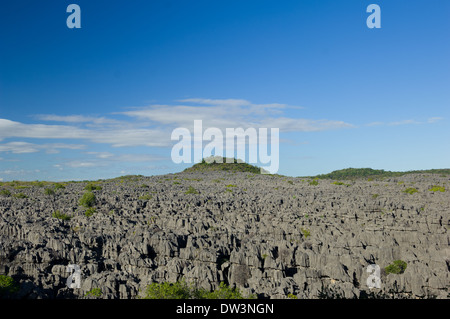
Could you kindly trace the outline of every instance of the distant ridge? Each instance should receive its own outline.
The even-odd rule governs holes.
[[[409,174],[426,174],[424,173],[433,174],[450,175],[450,169],[441,169],[419,170],[415,170],[403,172],[390,171],[371,169],[373,168],[345,168],[347,169],[336,170],[330,173],[326,174],[322,174],[314,176],[315,178],[324,179],[349,179],[372,178],[397,177]]]
[[[201,162],[196,164],[191,167],[184,170],[183,172],[208,172],[217,171],[240,172],[245,172],[255,174],[261,174],[261,168],[247,163],[239,159],[233,158],[228,158],[220,157],[217,156],[213,157],[204,158]],[[229,162],[233,163],[227,163],[227,158]]]

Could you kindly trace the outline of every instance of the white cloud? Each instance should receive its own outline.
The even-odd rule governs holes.
[[[76,161],[69,161],[71,162],[67,162],[65,165],[72,168],[85,168],[99,166],[101,166],[97,164],[99,163],[92,162]]]
[[[179,101],[184,102],[200,104],[195,106],[185,105],[153,105],[146,107],[140,108],[120,113],[125,115],[143,120],[149,120],[156,124],[177,127],[184,127],[192,130],[193,126],[194,120],[202,120],[203,127],[216,127],[220,129],[243,127],[243,128],[254,127],[279,128],[281,132],[306,132],[336,129],[352,127],[352,125],[342,121],[316,120],[297,118],[283,117],[284,111],[292,106],[277,103],[267,104],[253,104],[247,100],[227,99],[197,99],[185,99]]]
[[[110,158],[114,156],[114,154],[109,152],[86,152],[86,154],[94,155],[98,158],[105,159]]]
[[[11,142],[3,144],[0,144],[0,152],[10,152],[15,154],[32,153],[38,152],[41,150],[45,150],[48,154],[52,154],[59,153],[59,149],[71,149],[73,150],[82,149],[86,146],[78,144],[53,143],[45,144],[36,144],[25,142],[17,141],[19,142]]]
[[[409,120],[404,120],[393,122],[388,123],[388,125],[393,126],[403,125],[416,124],[421,124],[421,123],[411,119],[407,119]]]
[[[432,117],[428,118],[427,122],[431,124],[431,123],[435,123],[444,119],[443,117]]]
[[[126,120],[120,121],[103,117],[93,117],[81,115],[71,115],[65,116],[50,114],[41,114],[36,116],[39,120],[69,123],[71,125],[27,124],[5,119],[0,119],[0,141],[9,138],[51,139],[82,140],[94,143],[108,144],[113,147],[145,146],[152,147],[171,147],[173,143],[170,138],[172,130],[177,127],[185,127],[193,131],[194,120],[202,120],[203,128],[213,127],[220,128],[224,133],[226,128],[258,128],[262,127],[271,128],[279,128],[281,132],[309,132],[347,128],[353,126],[342,121],[305,119],[286,116],[286,110],[293,107],[280,103],[255,104],[243,99],[214,99],[192,98],[180,100],[180,102],[195,105],[151,105],[147,107],[132,109],[118,114],[128,117]],[[43,150],[50,154],[56,154],[61,149],[81,149],[81,147],[55,143],[39,145],[27,142],[9,142],[0,146],[0,151],[9,151],[15,153],[31,153]],[[94,155],[101,159],[106,159],[112,157],[111,153],[99,152]]]
[[[91,117],[80,115],[73,115],[63,116],[51,114],[38,114],[40,115],[36,115],[36,118],[40,120],[47,121],[52,121],[70,123],[83,123],[106,124],[116,124],[121,123],[118,121],[113,119],[109,119],[104,117]]]

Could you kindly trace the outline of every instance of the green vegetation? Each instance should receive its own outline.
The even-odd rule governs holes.
[[[401,260],[396,260],[391,264],[384,268],[386,269],[385,270],[386,274],[391,274],[389,273],[396,274],[403,274],[407,267],[407,263]]]
[[[11,195],[11,192],[7,189],[3,189],[0,191],[0,195],[4,197],[7,197]]]
[[[204,289],[195,287],[187,284],[184,280],[182,280],[175,283],[170,283],[166,282],[162,283],[153,283],[147,286],[143,299],[244,299],[239,289],[231,288],[221,281],[219,288],[211,292]],[[254,296],[250,296],[251,299]]]
[[[121,182],[122,183],[126,181],[130,182],[131,181],[135,182],[140,181],[138,180],[144,176],[142,175],[126,175],[118,177],[112,179],[112,180]]]
[[[85,216],[87,217],[89,217],[93,216],[96,211],[94,207],[92,207],[88,208],[85,212]]]
[[[290,299],[297,299],[299,298],[295,295],[291,293],[290,293],[286,296]]]
[[[55,183],[54,186],[55,189],[65,189],[65,186],[63,184],[59,183]]]
[[[314,180],[309,182],[309,185],[316,186],[320,183],[317,181],[319,180],[315,179]]]
[[[375,199],[380,195],[378,194],[372,194],[372,198]]]
[[[53,211],[52,217],[57,218],[63,220],[69,220],[73,217],[72,216],[62,213],[58,210],[57,209],[54,213]]]
[[[188,190],[184,193],[187,194],[199,194],[199,193],[194,187],[190,186],[189,186]]]
[[[331,184],[338,185],[343,185],[349,187],[347,186],[351,186],[351,184],[347,184],[343,182],[337,181],[336,181]]]
[[[45,188],[44,190],[44,194],[49,196],[53,196],[55,193],[53,189],[49,188]]]
[[[445,192],[445,187],[443,186],[431,186],[433,187],[428,190],[434,192],[440,191],[441,192]]]
[[[95,204],[96,200],[95,194],[94,194],[91,192],[87,192],[80,198],[79,203],[80,205],[88,208],[93,206]]]
[[[28,196],[23,193],[19,193],[12,195],[17,198],[22,198],[20,199],[28,198]]]
[[[201,163],[198,163],[189,168],[186,169],[182,172],[196,172],[219,171],[240,172],[244,172],[256,174],[260,174],[261,170],[259,167],[251,165],[240,160],[234,158],[228,160],[232,163],[227,163],[227,158],[221,158],[223,163],[217,163],[217,158],[215,162],[208,163],[204,158]]]
[[[93,183],[88,183],[90,184],[86,185],[84,189],[91,192],[94,190],[101,190],[102,188],[101,186],[97,185],[96,185]]]
[[[0,297],[3,296],[17,292],[18,292],[19,288],[19,286],[14,280],[12,277],[4,275],[0,275]]]
[[[309,230],[302,228],[300,229],[302,233],[305,238],[308,238],[311,234]]]
[[[403,172],[397,172],[391,171],[379,170],[368,168],[347,168],[345,169],[337,170],[327,174],[321,174],[314,177],[321,179],[331,179],[336,180],[345,179],[349,180],[357,179],[361,179],[374,180],[374,178],[378,178],[395,177],[403,176],[407,174],[413,174],[428,173],[433,174],[450,175],[450,169],[440,169],[422,170],[418,170]]]
[[[405,193],[411,194],[411,195],[419,191],[415,188],[408,188],[403,191]]]
[[[147,201],[152,199],[152,196],[148,194],[144,195],[143,195],[139,197],[139,200],[142,200]]]
[[[98,298],[102,296],[102,292],[101,288],[92,288],[90,291],[86,292],[85,297],[93,297]]]
[[[237,187],[237,185],[231,184],[227,185],[225,186],[227,187]]]

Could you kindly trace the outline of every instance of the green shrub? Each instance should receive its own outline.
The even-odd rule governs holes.
[[[194,187],[190,186],[189,186],[188,190],[184,193],[187,194],[198,194],[198,192]]]
[[[63,184],[59,183],[55,183],[54,186],[55,189],[65,189],[65,186]]]
[[[88,183],[90,184],[86,185],[84,189],[91,192],[94,190],[100,190],[103,188],[100,186],[96,185],[92,183]]]
[[[413,194],[419,191],[415,188],[407,188],[407,189],[402,192],[404,192],[409,194]]]
[[[91,207],[95,204],[96,200],[95,194],[94,194],[91,192],[87,192],[83,194],[84,195],[80,198],[79,203],[80,205],[86,207]]]
[[[0,275],[0,296],[2,296],[13,293],[17,292],[19,290],[19,286],[14,280],[12,277],[4,275]]]
[[[152,199],[152,196],[148,194],[144,195],[143,195],[139,197],[139,200],[144,200],[146,201]]]
[[[429,191],[436,192],[436,191],[445,192],[445,187],[443,186],[431,186],[433,187],[429,189]]]
[[[391,274],[389,273],[396,274],[403,274],[407,267],[407,263],[401,260],[396,260],[391,264],[384,268],[386,269],[385,270],[386,274]]]
[[[55,193],[53,189],[49,188],[45,188],[44,190],[44,194],[49,196],[53,196]]]
[[[93,216],[96,211],[94,207],[92,207],[88,208],[85,212],[85,216],[87,217],[89,217]]]
[[[73,217],[72,216],[62,213],[58,210],[57,209],[54,213],[53,211],[52,217],[57,218],[63,220],[69,220]]]
[[[304,237],[307,238],[311,235],[310,231],[306,229],[300,228],[302,229],[300,229]]]
[[[318,180],[314,179],[314,180],[309,182],[309,185],[316,186],[319,184]]]
[[[219,288],[211,292],[208,292],[204,290],[198,290],[198,298],[201,299],[244,299],[239,289],[237,288],[231,288],[228,286],[223,282],[219,283]]]
[[[163,283],[153,283],[147,286],[143,299],[244,299],[239,289],[231,288],[222,282],[219,284],[219,288],[211,292],[206,290],[189,285],[183,280],[172,283],[165,282]],[[253,295],[248,297],[253,298]]]
[[[153,283],[147,286],[145,293],[144,299],[189,299],[191,296],[191,290],[188,286],[185,281],[179,281],[175,283],[170,283],[166,282],[162,283]]]
[[[0,191],[0,195],[4,197],[7,197],[11,195],[11,192],[7,189],[3,189]]]
[[[90,290],[91,291],[86,292],[85,297],[93,297],[98,298],[102,296],[102,292],[101,288],[94,288]]]
[[[14,197],[23,199],[24,198],[28,198],[28,196],[23,193],[18,193],[13,195]]]

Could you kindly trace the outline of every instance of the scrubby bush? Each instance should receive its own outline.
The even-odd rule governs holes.
[[[12,195],[17,198],[22,198],[20,199],[28,198],[28,196],[23,193],[19,193]]]
[[[102,296],[102,292],[101,288],[94,288],[90,290],[91,291],[86,292],[85,297],[91,297],[100,298]]]
[[[228,286],[223,282],[219,283],[219,288],[211,292],[202,289],[198,290],[198,295],[199,299],[244,299],[239,289],[237,288],[231,288]]]
[[[300,228],[302,229],[300,229],[304,237],[307,238],[311,235],[310,231],[306,229]]]
[[[415,188],[407,188],[407,189],[402,192],[404,192],[409,194],[413,194],[419,191]]]
[[[445,187],[443,186],[431,186],[433,187],[429,189],[429,191],[436,192],[436,191],[445,192]]]
[[[219,288],[211,292],[201,288],[198,288],[192,285],[189,285],[183,280],[172,283],[165,282],[161,283],[153,283],[147,286],[143,299],[244,299],[239,289],[235,288],[231,288],[223,282],[219,283]],[[249,298],[253,298],[255,296],[249,296]]]
[[[45,188],[44,190],[44,194],[49,196],[53,196],[55,193],[53,189],[49,188]]]
[[[63,184],[59,183],[55,183],[54,186],[55,189],[65,189],[65,186]]]
[[[90,184],[86,185],[84,189],[91,192],[94,190],[101,190],[102,188],[101,186],[93,184],[94,183],[88,183]]]
[[[403,274],[407,267],[407,263],[401,260],[396,260],[391,264],[384,268],[386,269],[385,270],[386,274],[391,274],[389,273],[396,274]]]
[[[62,213],[58,210],[57,209],[54,213],[53,211],[52,217],[57,218],[63,220],[69,220],[73,217],[72,216]]]
[[[7,197],[11,195],[11,192],[7,189],[3,189],[0,191],[0,195],[4,197]]]
[[[189,186],[188,190],[184,193],[187,194],[198,194],[198,192],[194,187],[190,186]]]
[[[91,207],[95,205],[96,199],[95,194],[91,192],[87,192],[83,194],[84,195],[80,198],[79,203],[80,205],[86,207]]]
[[[95,211],[96,212],[94,207],[92,207],[88,208],[85,212],[85,216],[87,217],[90,217],[94,215]]]
[[[19,286],[14,280],[12,277],[4,275],[0,275],[0,296],[3,296],[17,292],[19,290]]]
[[[148,194],[144,195],[143,195],[139,197],[139,200],[143,200],[146,201],[152,199],[152,196]]]
[[[191,296],[191,288],[187,285],[185,281],[179,281],[175,283],[162,282],[164,283],[152,283],[146,287],[144,299],[189,299]]]

